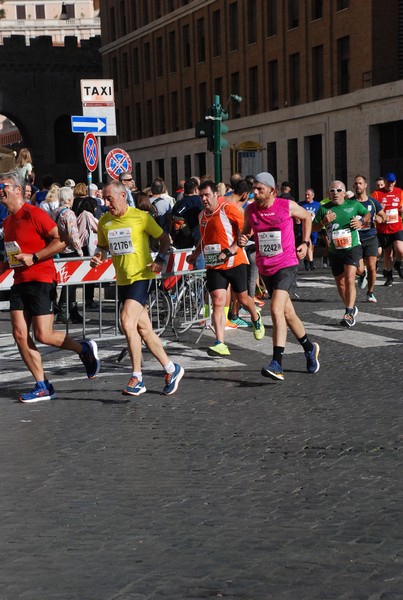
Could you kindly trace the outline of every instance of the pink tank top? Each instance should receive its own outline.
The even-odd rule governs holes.
[[[247,209],[250,222],[254,235],[256,250],[256,262],[259,272],[264,275],[273,275],[281,269],[298,265],[298,259],[296,253],[294,231],[294,222],[292,217],[290,217],[290,200],[281,198],[275,198],[273,205],[266,208],[259,208],[255,202],[249,204]]]

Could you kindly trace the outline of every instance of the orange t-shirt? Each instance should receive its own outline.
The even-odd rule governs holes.
[[[248,264],[248,260],[243,248],[238,248],[235,254],[225,261],[219,261],[218,257],[221,251],[230,247],[237,238],[238,234],[242,229],[244,220],[243,214],[236,205],[226,202],[224,198],[219,198],[217,207],[212,214],[206,214],[204,210],[199,215],[200,234],[202,249],[206,264],[206,268],[213,268],[223,270],[232,268],[242,264]]]

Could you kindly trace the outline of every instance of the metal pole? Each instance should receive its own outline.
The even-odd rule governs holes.
[[[101,145],[101,137],[99,136],[97,136],[98,154],[98,182],[101,183],[102,181],[102,164]]]
[[[221,112],[222,110],[219,95],[215,95],[213,104],[212,109],[213,109],[214,125],[214,172],[216,184],[221,181],[221,143],[220,139],[221,133]]]

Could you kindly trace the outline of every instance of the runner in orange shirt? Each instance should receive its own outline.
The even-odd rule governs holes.
[[[206,180],[198,187],[203,207],[203,211],[199,214],[200,234],[200,243],[188,258],[188,263],[193,264],[202,251],[204,255],[207,274],[207,286],[212,299],[213,309],[212,319],[216,337],[215,344],[207,350],[210,356],[226,356],[231,355],[228,347],[224,342],[224,335],[226,318],[224,310],[226,299],[226,291],[230,283],[236,299],[250,312],[255,339],[259,340],[264,337],[264,328],[261,317],[256,310],[253,299],[248,295],[247,286],[247,269],[248,261],[244,250],[237,245],[238,234],[242,230],[243,222],[243,215],[235,205],[229,203],[223,198],[219,198],[215,182],[211,180]]]

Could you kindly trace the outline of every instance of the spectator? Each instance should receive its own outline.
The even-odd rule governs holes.
[[[16,162],[16,169],[15,169],[17,173],[21,178],[24,182],[32,182],[32,173],[33,169],[32,162],[32,158],[30,152],[27,148],[22,148],[19,152]]]

